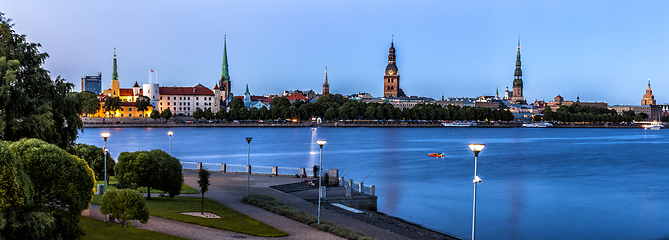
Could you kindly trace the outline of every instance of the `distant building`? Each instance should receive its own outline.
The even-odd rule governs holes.
[[[222,63],[222,67],[220,79],[218,85],[220,88],[221,94],[221,98],[222,100],[231,99],[231,84],[228,67],[227,52],[227,37],[225,37],[224,40],[224,49]]]
[[[518,42],[517,59],[516,64],[516,68],[514,72],[513,90],[512,95],[510,101],[517,103],[525,103],[525,100],[523,94],[523,82],[522,77],[521,62],[520,43],[520,39],[519,37]],[[508,87],[507,90],[508,92]]]
[[[597,107],[604,108],[608,108],[608,103],[604,102],[581,102],[579,97],[578,96],[576,101],[565,101],[563,97],[559,95],[555,97],[553,102],[546,102],[543,107],[550,107],[552,111],[555,111],[562,106],[570,106],[574,104],[579,104],[580,106]],[[534,106],[537,106],[536,102]]]
[[[395,53],[394,42],[391,42],[391,46],[389,50],[388,60],[388,64],[384,73],[384,97],[388,98],[395,97],[404,97],[406,96],[400,88],[400,78],[396,64],[396,57]]]
[[[85,76],[81,78],[81,91],[87,91],[92,92],[96,95],[102,93],[102,83],[101,72],[99,72],[97,76]]]
[[[330,93],[329,90],[329,86],[327,72],[327,68],[326,66],[325,73],[325,78],[323,86],[322,95],[328,95]]]
[[[654,96],[652,93],[650,82],[650,78],[648,81],[648,87],[646,91],[646,93],[643,97],[642,102],[641,100],[641,105],[655,105],[656,103],[656,99],[655,101]]]
[[[390,97],[385,99],[393,106],[393,107],[401,109],[408,108],[413,108],[415,105],[420,104],[431,104],[435,103],[434,99],[433,98],[423,97],[409,96],[411,97]]]
[[[440,105],[443,107],[447,107],[448,105],[452,105],[462,107],[467,106],[471,107],[475,107],[476,105],[476,98],[470,98],[464,97],[462,98],[452,97],[444,99],[442,96],[442,100],[438,100],[434,103]]]
[[[648,115],[650,117],[645,120],[655,120],[660,121],[660,119],[663,113],[662,106],[658,105],[633,106],[629,105],[615,105],[608,108],[611,109],[616,110],[617,113],[622,115],[627,111],[631,110],[635,112],[635,114],[644,113]]]
[[[193,87],[160,87],[159,89],[160,93],[159,108],[161,112],[166,108],[170,108],[170,110],[174,115],[181,114],[188,116],[191,116],[195,112],[196,108],[200,108],[203,110],[210,108],[212,112],[217,113],[218,109],[213,109],[215,96],[214,92],[210,89],[200,84]]]

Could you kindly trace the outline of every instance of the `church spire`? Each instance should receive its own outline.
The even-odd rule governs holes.
[[[322,95],[328,95],[329,93],[329,86],[327,72],[327,66],[325,69],[325,78],[324,82],[323,87]]]
[[[230,79],[229,73],[228,70],[227,50],[227,36],[225,36],[224,39],[224,51],[223,55],[222,64],[221,81],[229,81]]]
[[[114,46],[114,52],[113,67],[112,80],[114,80],[118,81],[117,64],[116,52],[116,48]]]
[[[250,95],[249,89],[248,86],[248,81],[246,84],[246,88],[245,95]]]

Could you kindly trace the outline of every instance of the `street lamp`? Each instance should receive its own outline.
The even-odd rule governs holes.
[[[248,137],[244,138],[247,140],[247,177],[247,196],[249,195],[249,191],[250,175],[250,143],[252,139],[252,137]]]
[[[327,140],[318,140],[316,141],[320,148],[320,155],[319,174],[319,189],[318,212],[318,224],[320,224],[321,207],[322,189],[321,191],[322,183],[322,149]]]
[[[485,144],[476,144],[472,143],[474,144],[469,144],[470,149],[471,149],[475,156],[475,164],[474,181],[473,179],[474,187],[473,208],[472,232],[472,240],[476,239],[475,238],[475,228],[476,206],[476,197],[477,183],[483,182],[482,181],[477,175],[477,159],[479,154],[485,146]]]
[[[103,137],[105,143],[104,146],[103,154],[104,156],[104,193],[106,193],[107,189],[107,176],[106,157],[106,152],[108,151],[106,147],[107,138],[110,136],[110,132],[101,132],[101,136]],[[105,214],[104,222],[106,223],[107,221],[107,215]]]
[[[172,151],[171,144],[171,140],[173,133],[172,131],[169,131],[168,134],[170,138],[169,147],[170,155],[172,155],[171,149]]]

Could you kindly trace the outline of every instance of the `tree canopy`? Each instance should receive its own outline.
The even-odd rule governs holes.
[[[150,98],[146,97],[147,96],[139,95],[135,101],[135,106],[137,109],[137,110],[142,112],[142,115],[144,115],[144,111],[146,111],[148,110],[148,106],[150,106]]]
[[[149,211],[145,204],[145,200],[141,193],[135,190],[129,189],[113,189],[106,192],[101,199],[99,209],[102,214],[112,214],[112,216],[120,221],[121,225],[128,225],[131,220],[138,220],[143,223],[147,223],[149,219]]]
[[[76,145],[73,149],[73,154],[85,160],[91,169],[94,171],[96,179],[104,179],[105,160],[105,155],[103,155],[103,149],[94,145],[82,144],[81,143]],[[114,176],[114,170],[115,162],[111,155],[107,151],[106,155],[107,177]]]
[[[15,205],[8,211],[4,210],[3,214],[8,217],[7,224],[2,230],[2,237],[9,239],[29,239],[38,238],[61,239],[75,239],[83,233],[78,225],[80,213],[87,208],[89,203],[93,196],[95,181],[93,172],[85,161],[68,153],[54,145],[38,139],[23,139],[12,144],[8,147],[15,155],[22,166],[15,165],[18,176],[21,168],[29,180],[32,189],[21,196],[29,196],[29,200],[23,205]],[[0,152],[5,152],[0,145]]]
[[[118,181],[123,184],[129,184],[135,187],[147,187],[149,194],[151,187],[168,193],[172,197],[180,194],[183,178],[182,169],[179,160],[161,150],[152,150],[150,151],[121,152],[118,158],[118,162],[115,167],[115,174]]]
[[[73,145],[79,131],[83,130],[83,124],[79,116],[83,111],[83,104],[76,95],[69,94],[75,85],[66,81],[59,76],[52,80],[49,72],[42,67],[48,55],[39,51],[41,44],[27,42],[26,35],[15,33],[10,19],[6,19],[3,13],[0,13],[0,113],[0,138],[9,141],[15,141],[25,137],[42,139],[65,149]]]

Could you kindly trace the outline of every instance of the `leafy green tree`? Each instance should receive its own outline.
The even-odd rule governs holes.
[[[139,95],[135,101],[135,106],[139,112],[140,111],[141,111],[143,116],[144,116],[144,111],[147,111],[150,104],[150,98],[146,97],[147,96]]]
[[[248,112],[248,118],[251,119],[259,119],[259,110],[257,108],[253,107],[251,107]]]
[[[285,97],[276,97],[272,99],[270,103],[271,108],[277,107],[285,107],[287,108],[291,106],[291,104],[289,100]]]
[[[89,91],[84,91],[79,93],[75,92],[71,92],[70,94],[76,94],[76,96],[80,101],[82,105],[83,110],[83,114],[87,115],[91,115],[95,114],[99,111],[100,107],[100,103],[96,95],[93,93]]]
[[[51,239],[74,239],[84,234],[78,225],[80,213],[87,208],[93,196],[95,183],[94,173],[85,161],[53,145],[38,139],[25,139],[11,143],[10,148],[21,162],[25,173],[31,181],[34,191],[34,196],[30,201],[28,212],[23,214],[23,224],[8,224],[12,230],[4,229],[2,234],[9,232],[13,238],[34,238],[29,236],[33,235],[36,227],[31,224],[40,224],[45,227],[39,232]]]
[[[198,120],[202,118],[204,113],[202,109],[198,107],[197,107],[195,111],[193,113],[193,119],[194,117],[197,121]]]
[[[167,121],[173,116],[173,115],[170,109],[168,108],[166,108],[162,111],[161,116],[161,117]]]
[[[121,101],[119,97],[108,97],[105,101],[104,107],[105,111],[113,116],[114,116],[114,114],[112,114],[121,108]]]
[[[154,118],[154,122],[157,122],[157,119],[161,118],[161,115],[159,111],[155,109],[151,112],[150,116],[153,120]]]
[[[643,121],[648,118],[648,115],[644,113],[639,113],[634,116],[634,121]]]
[[[249,110],[244,107],[243,107],[236,110],[238,113],[237,117],[239,118],[237,119],[243,120],[248,119],[249,115]]]
[[[204,196],[207,191],[210,184],[209,177],[210,177],[210,173],[206,170],[204,169],[200,169],[198,173],[198,183],[200,188],[201,198],[201,214],[204,215],[203,211],[204,201]]]
[[[150,190],[153,188],[169,193],[170,198],[180,194],[183,177],[179,160],[161,150],[153,150],[151,151],[121,152],[119,156],[115,169],[116,179],[123,184],[129,184],[135,187],[147,187],[148,199],[150,199]]]
[[[105,156],[103,154],[103,148],[98,147],[93,145],[83,144],[80,143],[74,146],[73,151],[73,155],[77,156],[87,162],[88,166],[92,169],[95,174],[95,179],[104,179],[105,160]],[[106,155],[107,177],[114,176],[114,170],[115,162],[111,155],[107,151]]]
[[[258,112],[259,118],[265,120],[270,119],[270,113],[266,106],[263,106]]]
[[[214,118],[214,112],[213,114],[211,108],[205,108],[205,110],[203,112],[203,116],[206,120],[210,120]]]
[[[226,108],[223,107],[219,109],[215,115],[216,120],[217,119],[221,119],[222,120],[227,118],[227,112]]]
[[[73,146],[79,132],[84,129],[80,116],[83,112],[83,105],[79,98],[70,93],[75,85],[67,82],[59,76],[53,81],[48,71],[41,67],[49,54],[39,52],[40,44],[27,42],[26,35],[18,34],[13,30],[13,24],[0,13],[0,113],[0,138],[7,141],[16,141],[22,138],[38,138],[66,149]]]
[[[327,119],[336,119],[338,117],[337,108],[333,107],[331,108],[329,108],[325,113],[324,117]],[[326,96],[328,96],[327,94]]]
[[[230,103],[230,109],[233,110],[237,110],[241,108],[244,108],[244,102],[242,98],[233,98],[231,102]]]
[[[142,195],[142,194],[135,190],[129,189],[111,189],[104,194],[100,200],[100,205],[99,209],[102,214],[110,214],[115,218],[119,220],[120,224],[128,226],[131,220],[138,220],[143,223],[147,223],[149,219],[149,211],[145,204],[145,200]]]
[[[4,213],[9,210],[15,210],[16,207],[27,205],[33,196],[33,186],[28,177],[23,170],[23,167],[21,163],[16,157],[14,152],[10,150],[4,141],[0,141],[0,166],[2,166],[0,169],[0,213]]]

